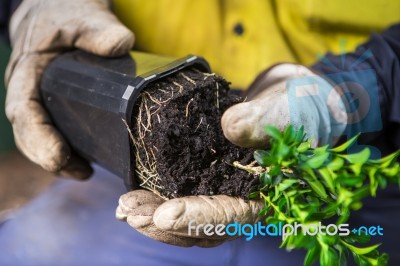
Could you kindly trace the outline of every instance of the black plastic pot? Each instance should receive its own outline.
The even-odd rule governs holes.
[[[126,56],[118,58],[105,58],[96,56],[80,51],[74,51],[57,57],[48,67],[44,73],[41,84],[41,90],[42,100],[55,125],[69,143],[76,153],[88,160],[99,164],[122,178],[129,189],[137,188],[134,176],[134,157],[131,146],[129,133],[124,122],[131,128],[132,109],[140,91],[152,82],[187,67],[194,66],[200,70],[210,72],[210,67],[204,59],[196,56],[188,56],[179,60],[148,54],[133,52]]]

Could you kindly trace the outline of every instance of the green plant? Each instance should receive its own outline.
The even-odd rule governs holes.
[[[265,131],[271,138],[269,150],[258,150],[254,152],[254,157],[259,166],[254,164],[246,166],[235,163],[236,166],[259,175],[260,188],[249,195],[251,199],[262,198],[265,202],[265,207],[259,214],[266,216],[266,223],[301,224],[326,223],[329,218],[329,223],[341,224],[346,223],[352,210],[359,210],[362,206],[362,199],[368,196],[375,196],[377,191],[378,187],[385,188],[388,183],[400,183],[400,168],[396,158],[400,155],[400,151],[377,160],[370,159],[370,150],[366,148],[357,153],[347,155],[346,150],[355,142],[358,136],[354,137],[338,147],[331,148],[327,145],[322,147],[311,148],[311,140],[305,140],[305,134],[302,127],[298,131],[292,126],[287,127],[282,133],[277,129],[271,126],[266,126]],[[303,265],[311,265],[318,260],[321,265],[344,265],[351,254],[358,265],[387,265],[388,255],[384,253],[380,254],[377,249],[380,244],[363,247],[358,246],[369,242],[369,236],[351,233],[345,236],[322,234],[318,232],[315,236],[300,234],[287,236],[280,246],[289,249],[296,249],[303,248],[308,250]]]

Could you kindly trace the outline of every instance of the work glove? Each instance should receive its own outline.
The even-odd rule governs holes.
[[[192,246],[211,247],[221,244],[227,240],[233,239],[237,237],[226,234],[222,235],[215,234],[215,228],[210,231],[209,235],[204,233],[203,226],[209,224],[216,226],[219,224],[226,225],[237,222],[240,224],[253,224],[258,222],[260,218],[258,215],[264,204],[262,200],[246,200],[239,198],[222,195],[210,196],[191,196],[173,199],[166,201],[152,192],[145,190],[135,190],[122,195],[119,200],[119,206],[117,207],[116,214],[117,219],[124,221],[141,233],[155,240],[174,245],[186,247]],[[196,226],[203,225],[198,229],[199,234],[196,235]]]
[[[328,144],[334,144],[346,129],[348,117],[347,111],[348,107],[342,99],[344,92],[343,88],[333,85],[326,79],[317,75],[305,66],[293,64],[280,64],[269,69],[260,74],[249,88],[246,100],[229,108],[223,115],[221,123],[225,137],[233,143],[241,147],[264,148],[268,145],[269,137],[265,133],[264,125],[272,125],[283,131],[290,123],[299,128],[303,126],[308,138],[313,140],[312,147]]]
[[[74,48],[79,48],[101,56],[117,56],[127,53],[133,46],[134,36],[110,11],[109,0],[82,0],[78,1],[64,0],[27,0],[22,2],[11,19],[10,26],[10,37],[13,49],[6,73],[6,85],[8,89],[6,99],[6,114],[12,125],[17,147],[32,161],[42,166],[45,170],[80,179],[84,179],[90,176],[91,170],[89,164],[71,153],[71,149],[60,134],[54,127],[41,102],[39,88],[42,73],[51,60],[64,51]]]
[[[318,76],[304,66],[289,64],[280,64],[260,74],[250,88],[246,101],[231,107],[224,114],[222,118],[222,126],[226,137],[233,143],[243,147],[265,148],[269,140],[264,131],[264,126],[268,124],[273,125],[282,130],[290,123],[298,127],[303,125],[309,137],[314,139],[314,146],[327,143],[333,134],[340,134],[345,130],[347,120],[346,107],[341,99],[343,92],[340,88],[334,88],[327,80]],[[240,198],[222,195],[210,196],[192,196],[173,199],[166,201],[153,193],[145,190],[136,190],[121,196],[116,212],[116,218],[126,222],[141,233],[159,241],[180,246],[194,246],[211,247],[233,238],[226,234],[222,236],[201,234],[195,235],[195,229],[199,225],[210,224],[214,225],[221,224],[225,225],[236,222],[240,224],[254,224],[260,219],[258,215],[265,203],[261,200],[244,200]],[[295,91],[291,96],[288,87],[292,86]]]

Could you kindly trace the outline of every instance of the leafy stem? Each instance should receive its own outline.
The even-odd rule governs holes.
[[[271,126],[267,126],[265,130],[270,137],[270,150],[258,150],[254,152],[255,163],[245,166],[235,162],[234,166],[259,176],[260,185],[258,189],[249,194],[249,198],[262,198],[266,204],[260,214],[266,216],[266,223],[300,224],[305,225],[317,224],[322,225],[327,224],[327,220],[332,221],[338,226],[347,222],[352,211],[362,209],[362,199],[369,196],[375,196],[379,187],[383,189],[390,183],[400,184],[400,167],[397,159],[400,151],[376,160],[370,159],[370,150],[366,148],[356,153],[349,154],[345,152],[357,141],[358,135],[339,146],[330,149],[328,145],[316,148],[311,147],[311,140],[307,140],[302,127],[296,130],[293,126],[289,126],[282,132]],[[348,230],[348,234],[339,235],[333,227],[327,228],[326,232],[317,231],[314,235],[306,234],[304,228],[300,227],[301,233],[287,235],[280,246],[289,249],[296,249],[303,248],[308,250],[303,265],[311,265],[318,260],[321,265],[340,265],[345,264],[351,254],[358,265],[386,265],[388,260],[388,254],[378,252],[379,244],[365,247],[356,246],[369,242],[370,237],[365,233],[354,233]]]

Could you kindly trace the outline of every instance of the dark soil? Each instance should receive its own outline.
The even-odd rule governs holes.
[[[134,111],[137,116],[132,119],[132,132],[134,141],[133,146],[136,152],[136,172],[143,187],[148,188],[167,198],[173,198],[191,195],[211,195],[222,194],[247,198],[250,191],[258,185],[258,178],[247,172],[233,167],[232,163],[237,160],[242,164],[249,164],[253,159],[253,150],[240,148],[232,144],[224,137],[220,123],[223,112],[232,105],[242,100],[237,97],[228,96],[229,84],[221,77],[211,74],[206,74],[194,69],[182,71],[147,86],[145,90],[140,95]]]

